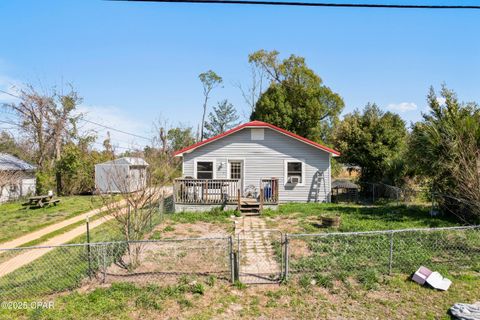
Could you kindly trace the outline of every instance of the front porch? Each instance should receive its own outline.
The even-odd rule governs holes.
[[[174,200],[176,211],[207,211],[214,207],[222,207],[226,209],[231,209],[238,210],[245,213],[257,213],[262,211],[264,207],[270,207],[277,206],[279,201],[278,190],[278,178],[262,178],[257,185],[249,185],[243,188],[241,179],[195,179],[183,178],[174,180],[173,190]]]

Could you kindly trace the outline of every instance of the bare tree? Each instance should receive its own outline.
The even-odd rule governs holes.
[[[203,141],[204,137],[204,127],[205,119],[208,103],[209,98],[212,90],[220,85],[224,80],[212,70],[208,70],[208,71],[200,74],[199,77],[201,83],[202,81],[204,98],[203,109],[200,137],[200,141]]]
[[[153,127],[154,135],[153,144],[158,147],[159,147],[162,153],[166,153],[167,152],[168,144],[168,132],[170,127],[169,124],[168,120],[160,118],[159,118],[153,123]]]
[[[22,134],[34,145],[35,161],[40,170],[44,170],[48,168],[53,168],[56,162],[60,160],[63,146],[68,142],[78,137],[77,123],[83,115],[75,111],[77,107],[82,101],[82,99],[71,85],[66,95],[62,92],[58,92],[55,88],[50,91],[43,90],[43,92],[38,91],[33,85],[29,84],[18,90],[18,97],[19,101],[5,105],[7,109],[10,109],[17,117]],[[61,175],[57,172],[56,180],[57,184],[57,192],[61,193]]]
[[[147,233],[151,230],[153,220],[162,208],[165,198],[171,194],[171,190],[170,186],[173,179],[174,165],[173,156],[168,158],[164,156],[162,161],[158,163],[150,163],[149,168],[144,170],[135,166],[130,171],[126,171],[124,167],[114,161],[113,169],[106,176],[108,185],[110,189],[101,196],[103,202],[111,219],[119,229],[124,240],[129,241],[133,241],[142,240]],[[139,265],[143,246],[140,242],[128,243],[127,252],[125,258],[121,260],[120,265],[125,268],[132,269]]]
[[[245,102],[249,107],[250,113],[248,116],[244,115],[245,118],[250,118],[250,115],[254,110],[257,102],[261,95],[263,90],[263,83],[265,80],[265,72],[263,68],[258,68],[252,63],[250,64],[251,72],[251,83],[246,89],[239,83],[236,85],[239,89]]]

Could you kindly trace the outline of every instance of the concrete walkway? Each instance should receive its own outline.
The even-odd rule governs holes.
[[[267,229],[264,220],[258,217],[250,216],[240,218],[239,223],[236,228],[236,233],[239,240],[240,262],[240,281],[243,283],[277,283],[282,269],[276,259],[272,241],[281,241],[281,233]]]

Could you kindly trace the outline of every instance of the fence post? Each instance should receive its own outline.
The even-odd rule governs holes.
[[[287,280],[289,275],[289,243],[288,234],[285,234],[284,243],[284,280]]]
[[[106,273],[107,264],[106,259],[106,255],[107,245],[103,245],[103,281],[101,282],[105,283],[106,281],[107,271]]]
[[[234,283],[235,281],[235,256],[233,242],[233,238],[232,234],[229,238],[229,256],[230,264],[231,282]]]
[[[389,261],[389,273],[387,274],[391,275],[392,271],[393,257],[393,239],[394,231],[390,232],[390,244]]]
[[[86,219],[86,226],[87,246],[88,264],[88,274],[91,279],[92,274],[91,255],[90,237],[89,220],[89,216],[87,216]]]

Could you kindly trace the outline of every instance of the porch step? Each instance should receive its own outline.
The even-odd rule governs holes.
[[[244,198],[240,200],[240,205],[238,209],[242,214],[243,215],[247,216],[246,215],[250,216],[255,215],[259,215],[261,210],[261,207],[259,202],[255,199]]]

